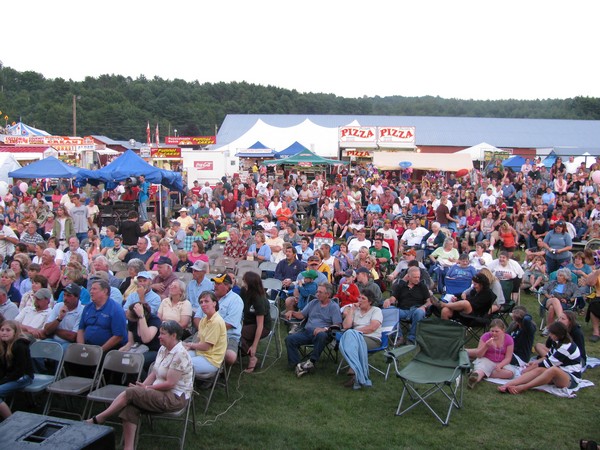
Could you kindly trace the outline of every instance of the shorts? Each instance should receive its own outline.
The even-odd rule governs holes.
[[[187,401],[185,395],[178,396],[169,391],[160,391],[152,389],[147,389],[137,386],[128,388],[125,392],[127,401],[127,406],[119,413],[119,417],[123,420],[137,425],[139,422],[141,411],[156,412],[161,413],[178,411],[185,407]]]
[[[480,371],[484,373],[486,377],[490,377],[492,373],[495,369],[498,363],[492,361],[485,357],[481,358],[477,358],[474,362],[474,371]],[[509,370],[513,373],[513,378],[517,372],[517,368],[510,364],[504,365],[504,369]]]
[[[570,383],[567,389],[574,389],[578,386],[579,382],[577,380],[572,374],[568,373],[568,374],[570,378]]]
[[[237,354],[239,346],[239,339],[231,338],[229,336],[227,344],[227,351],[231,351]]]

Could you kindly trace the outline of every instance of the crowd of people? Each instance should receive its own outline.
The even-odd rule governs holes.
[[[416,184],[397,172],[380,172],[371,165],[356,166],[352,171],[330,176],[317,172],[312,179],[296,170],[252,174],[248,180],[224,178],[214,186],[195,181],[185,194],[179,212],[162,227],[147,217],[148,192],[145,179],[137,186],[105,191],[95,187],[85,194],[60,186],[48,198],[35,181],[23,192],[16,185],[0,203],[0,254],[4,260],[0,278],[0,311],[5,320],[0,332],[0,368],[20,367],[22,384],[33,375],[29,367],[6,362],[26,354],[26,343],[49,338],[65,346],[75,342],[98,345],[105,350],[144,352],[146,379],[93,421],[102,423],[110,412],[119,411],[130,428],[138,422],[135,413],[124,412],[149,388],[189,398],[189,374],[171,374],[192,369],[197,373],[215,373],[224,364],[233,365],[240,354],[248,357],[247,373],[256,369],[258,342],[272,330],[268,300],[281,299],[283,319],[291,323],[303,321],[303,326],[286,337],[288,365],[300,376],[313,371],[335,330],[348,328],[361,331],[368,349],[381,344],[382,308],[398,307],[402,319],[412,322],[407,336],[399,332],[395,344],[415,343],[416,324],[429,314],[457,320],[466,315],[484,316],[499,311],[504,304],[518,300],[521,289],[537,294],[548,312],[546,333],[551,339],[541,360],[502,390],[517,393],[541,381],[569,387],[579,379],[584,337],[573,339],[562,319],[570,310],[582,311],[589,302],[586,320],[592,320],[592,343],[600,340],[600,302],[593,293],[600,292],[600,274],[593,253],[573,252],[573,242],[600,237],[600,199],[596,184],[590,181],[590,172],[600,168],[600,160],[589,168],[558,158],[549,170],[540,161],[526,162],[518,173],[494,163],[483,172],[474,170],[464,178],[428,173]],[[510,378],[513,364],[527,365],[531,352],[521,351],[531,339],[531,315],[519,313],[508,331],[496,320],[471,354],[477,361],[469,382],[472,387],[484,377]],[[250,260],[276,264],[266,275],[281,281],[281,290],[265,291],[260,275],[248,272],[237,281],[235,269],[208,278],[213,262],[207,253],[217,243],[225,244],[221,255],[233,261]],[[132,210],[118,224],[102,225],[98,208],[124,196],[139,203],[140,210]],[[177,352],[177,363],[165,364],[166,352]],[[300,347],[312,344],[312,352],[302,361]],[[551,369],[568,367],[569,379]],[[0,406],[1,417],[11,414],[3,402]],[[188,273],[189,282],[183,283],[177,273]],[[361,384],[354,374],[350,386]],[[519,247],[524,261],[516,261]]]

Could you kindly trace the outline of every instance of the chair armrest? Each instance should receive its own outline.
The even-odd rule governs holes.
[[[463,349],[459,353],[459,367],[461,368],[468,369],[471,367],[471,363],[467,351]]]
[[[416,350],[416,345],[404,345],[406,346],[399,347],[385,352],[386,359],[389,364],[394,360],[397,360],[406,355]]]

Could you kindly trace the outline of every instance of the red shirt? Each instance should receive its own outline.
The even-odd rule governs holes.
[[[236,208],[237,204],[238,203],[234,200],[233,200],[226,199],[221,202],[221,206],[222,206],[224,212],[229,214],[234,212]]]

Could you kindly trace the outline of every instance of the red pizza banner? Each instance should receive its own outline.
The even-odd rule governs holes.
[[[181,148],[161,148],[151,147],[150,154],[151,158],[167,158],[172,159],[177,158],[181,158]]]
[[[357,144],[355,143],[369,144],[374,146],[376,143],[377,130],[376,127],[345,126],[339,128],[339,141],[342,143],[350,143]]]
[[[203,171],[213,170],[214,165],[212,161],[194,161],[194,167],[196,170]]]
[[[214,144],[216,144],[216,136],[166,136],[165,139],[165,143],[169,145],[188,146],[204,146]]]

